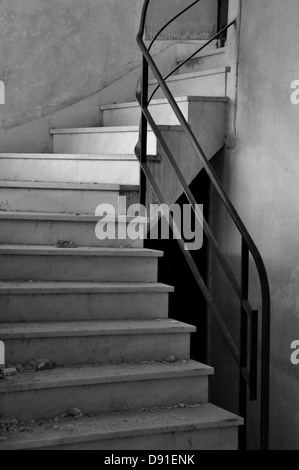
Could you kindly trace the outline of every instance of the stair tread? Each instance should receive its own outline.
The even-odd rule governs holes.
[[[19,338],[40,338],[94,336],[125,335],[146,334],[188,333],[196,331],[196,327],[185,323],[179,322],[169,319],[164,319],[160,320],[111,320],[89,321],[55,322],[29,322],[7,323],[0,323],[0,339],[5,340]]]
[[[204,102],[211,101],[216,102],[227,102],[228,98],[220,97],[216,97],[194,96],[189,96],[185,95],[187,96],[175,97],[175,99],[177,103],[189,101],[195,101]],[[108,105],[105,105],[101,106],[101,110],[107,110],[136,107],[140,109],[140,107],[139,103],[135,102],[126,102],[122,103]],[[168,104],[169,102],[166,98],[162,98],[160,99],[155,99],[151,101],[150,105]]]
[[[55,182],[49,182],[27,181],[0,181],[0,187],[15,188],[22,188],[45,189],[85,190],[104,191],[139,191],[139,186],[135,185],[122,185],[114,184],[92,183],[77,183]]]
[[[144,363],[108,364],[76,366],[59,368],[48,371],[41,371],[37,372],[33,371],[23,372],[11,378],[7,381],[0,382],[0,393],[8,393],[22,391],[48,389],[63,387],[84,386],[103,383],[108,383],[137,381],[195,376],[206,376],[214,374],[214,369],[201,363],[190,360],[191,361],[178,361],[174,363],[164,363],[160,362]]]
[[[81,256],[88,256],[111,257],[115,256],[120,257],[163,257],[163,252],[144,248],[121,248],[99,247],[86,247],[64,248],[59,248],[55,246],[35,245],[0,245],[0,255],[27,255],[58,256],[64,255]]]
[[[189,406],[181,409],[172,407],[152,410],[110,413],[88,418],[86,417],[73,421],[61,423],[52,423],[52,429],[49,429],[49,422],[29,426],[30,431],[8,435],[6,441],[0,441],[0,450],[35,448],[40,448],[58,445],[97,441],[112,438],[120,438],[161,433],[182,432],[186,431],[239,426],[243,424],[243,420],[238,416],[210,404]],[[70,423],[72,427],[72,432],[70,432]]]
[[[168,82],[194,78],[205,76],[221,74],[225,73],[230,72],[231,68],[228,66],[224,67],[221,67],[213,69],[203,70],[205,71],[192,72],[184,74],[178,75],[174,75],[168,78],[167,81]],[[153,79],[149,80],[149,85],[157,84],[157,80],[156,79]]]
[[[102,217],[93,215],[83,214],[62,213],[40,212],[28,212],[4,211],[0,211],[0,220],[32,220],[37,221],[41,220],[50,221],[87,222],[98,222]],[[145,217],[134,217],[116,214],[117,215],[109,215],[105,216],[105,220],[122,222],[135,220],[139,222],[145,222],[149,219]]]
[[[88,282],[40,282],[34,281],[36,282],[0,282],[0,295],[7,295],[11,294],[16,295],[42,294],[87,293],[141,293],[156,292],[165,293],[174,292],[174,287],[160,283],[130,283]]]

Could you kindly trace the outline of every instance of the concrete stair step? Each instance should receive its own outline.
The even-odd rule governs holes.
[[[78,246],[82,246],[97,247],[101,246],[108,247],[126,247],[143,248],[143,240],[140,236],[136,241],[126,236],[128,228],[145,233],[147,220],[144,218],[136,218],[125,216],[112,216],[101,218],[96,216],[52,213],[42,212],[0,212],[0,221],[1,225],[0,238],[0,244],[29,245],[55,245],[59,240],[72,241]],[[116,236],[114,240],[107,239],[103,240],[99,240],[96,235],[96,228],[111,232],[115,231]]]
[[[54,246],[1,245],[0,246],[0,279],[10,281],[83,281],[88,282],[92,281],[101,282],[157,282],[158,257],[164,256],[162,252],[140,248],[114,248],[96,247],[58,248]]]
[[[15,181],[65,182],[72,183],[91,183],[104,184],[135,185],[139,185],[139,164],[134,154],[129,155],[113,154],[109,155],[52,154],[0,154],[0,174],[2,180]]]
[[[178,96],[195,95],[213,97],[227,97],[227,75],[230,71],[230,67],[222,67],[220,68],[207,70],[198,72],[176,75],[170,77],[167,81],[168,87],[174,96]],[[157,85],[156,79],[149,82],[149,93],[151,94]],[[158,90],[154,97],[157,99],[160,98],[165,98],[164,93],[160,90]]]
[[[54,418],[66,412],[72,408],[78,408],[83,414],[133,410],[150,407],[174,405],[178,403],[190,404],[200,402],[205,404],[208,400],[208,378],[214,372],[212,368],[193,361],[184,361],[172,363],[165,363],[157,362],[146,364],[139,363],[123,364],[102,364],[98,366],[89,366],[65,367],[49,371],[31,372],[23,372],[8,380],[0,382],[0,416],[5,413],[9,413],[21,421],[32,419],[36,420]]]
[[[198,40],[186,40],[182,42],[177,42],[176,47],[176,60],[177,62],[181,62],[186,59],[188,58],[202,46],[206,45],[206,41]],[[206,53],[211,53],[209,52],[217,51],[218,43],[217,39],[205,47],[204,51],[206,51]]]
[[[23,211],[67,213],[82,214],[90,214],[94,215],[99,204],[105,203],[111,205],[114,213],[119,211],[119,196],[122,195],[128,196],[128,203],[133,201],[138,202],[138,197],[139,186],[129,186],[102,184],[87,183],[83,184],[77,183],[60,183],[16,181],[0,181],[0,211]]]
[[[188,73],[204,71],[213,69],[222,68],[226,66],[226,48],[225,47],[212,50],[204,50],[195,56],[179,69],[179,73],[180,75]],[[182,62],[182,60],[179,60],[178,63]]]
[[[122,126],[126,123],[128,125],[135,125],[139,124],[141,116],[140,108],[138,102],[132,102],[130,103],[125,103],[101,106],[101,110],[103,111],[104,123],[105,126]],[[183,96],[181,97],[176,97],[176,101],[183,114],[187,121],[192,120],[192,115],[197,112],[195,108],[200,108],[204,105],[201,103],[206,103],[206,105],[214,106],[214,103],[226,102],[226,98],[191,96]],[[167,99],[157,99],[152,101],[149,110],[157,125],[179,125],[179,122]]]
[[[53,149],[54,153],[70,153],[74,154],[79,153],[92,154],[96,153],[107,154],[134,154],[134,149],[138,140],[139,126],[124,126],[122,127],[102,127],[84,128],[62,129],[52,129],[51,133],[53,136]],[[157,149],[156,140],[152,131],[148,131],[148,154],[157,155]]]
[[[190,333],[195,332],[196,327],[168,319],[158,320],[87,321],[77,322],[72,321],[66,322],[44,322],[0,323],[0,336],[5,345],[6,360],[7,364],[25,363],[38,358],[48,358],[57,363],[63,365],[97,363],[122,362],[160,361],[172,355],[179,359],[186,360],[190,358]]]
[[[134,150],[139,138],[139,125],[127,126],[101,127],[66,129],[53,129],[51,132],[53,136],[54,153],[61,153],[70,154],[83,153],[87,154],[91,153],[112,154],[134,154]],[[160,154],[157,150],[157,140],[150,129],[148,132],[148,154],[152,156],[156,156]],[[181,130],[175,126],[160,126],[161,134],[173,132],[174,134]]]
[[[237,450],[238,436],[238,426],[243,425],[243,420],[237,416],[211,405],[207,404],[181,409],[176,408],[141,411],[111,413],[64,423],[45,423],[41,425],[32,425],[28,432],[9,435],[6,441],[0,442],[0,450],[50,449],[89,450],[95,449],[100,450],[178,450]]]
[[[36,282],[10,283],[0,283],[0,301],[1,321],[5,322],[64,321],[81,321],[85,320],[96,321],[101,320],[148,319],[152,318],[159,319],[164,319],[168,317],[168,296],[174,291],[173,287],[157,283],[120,283]]]

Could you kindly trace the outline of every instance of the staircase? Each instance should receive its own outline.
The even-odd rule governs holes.
[[[96,224],[104,223],[95,213],[98,204],[108,203],[114,208],[108,222],[122,228],[133,222],[118,198],[126,195],[128,205],[139,200],[139,165],[134,154],[140,116],[136,103],[120,103],[103,107],[104,128],[53,129],[53,154],[0,154],[0,266],[0,309],[1,313],[0,338],[6,345],[6,365],[17,366],[18,374],[0,380],[0,450],[34,449],[175,450],[225,450],[238,448],[238,426],[242,425],[242,419],[209,403],[208,383],[214,369],[190,359],[190,335],[195,332],[195,327],[168,318],[168,298],[174,288],[158,282],[158,260],[164,253],[143,248],[143,240],[120,239],[99,241],[95,235]],[[171,83],[181,109],[197,133],[202,132],[206,152],[211,159],[224,143],[226,123],[226,77],[230,70],[223,66],[207,70],[202,63],[199,71],[176,76]],[[189,183],[201,169],[190,149],[183,150],[183,135],[174,115],[165,100],[158,96],[151,108],[165,138],[175,150]],[[168,169],[161,160],[161,150],[153,133],[149,130],[148,149],[153,170],[167,195],[167,200],[173,202],[181,194],[171,179],[164,179]],[[36,370],[37,359],[47,370]],[[145,229],[146,219],[135,220]]]

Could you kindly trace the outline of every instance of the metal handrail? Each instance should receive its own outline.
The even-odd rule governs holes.
[[[203,225],[206,235],[240,302],[241,309],[240,348],[240,354],[236,347],[216,305],[196,266],[190,253],[184,249],[184,241],[180,244],[186,259],[214,317],[219,328],[240,370],[240,389],[239,394],[240,402],[239,406],[242,416],[246,418],[247,414],[247,388],[249,388],[251,400],[257,400],[257,366],[258,328],[257,311],[252,309],[248,301],[249,283],[249,254],[251,254],[256,266],[260,282],[262,302],[262,340],[261,363],[261,449],[269,449],[269,388],[270,378],[269,374],[270,362],[270,293],[268,277],[263,260],[254,242],[224,189],[222,185],[170,91],[143,40],[146,19],[149,5],[151,0],[145,0],[143,7],[137,41],[143,55],[142,91],[137,96],[142,112],[140,128],[140,138],[135,150],[141,165],[141,201],[145,203],[145,184],[148,179],[159,201],[163,203],[163,197],[147,165],[147,128],[149,124],[160,143],[167,159],[171,165],[180,181],[184,192],[193,208],[195,199],[177,165],[158,127],[155,123],[148,109],[149,102],[148,97],[149,67],[150,67],[185,133],[189,139],[211,182],[231,217],[242,238],[241,271],[241,287],[237,282],[205,219]],[[200,51],[236,22],[235,19],[214,36]],[[250,323],[250,367],[248,367],[248,319]],[[198,0],[182,11],[175,19],[190,9]],[[243,439],[243,446],[246,439],[246,429],[240,432]],[[151,42],[151,46],[160,33],[167,26],[164,26]],[[198,50],[192,56],[198,53]]]

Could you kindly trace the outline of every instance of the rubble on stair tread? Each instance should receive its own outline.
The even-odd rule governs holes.
[[[16,368],[11,366],[7,367],[6,369],[6,367],[0,368],[0,377],[3,378],[10,377],[16,375],[18,372]]]
[[[37,359],[29,361],[25,364],[8,365],[7,367],[0,367],[0,378],[5,379],[9,379],[17,375],[25,372],[34,371],[49,371],[55,369],[57,366],[57,364],[49,359],[44,358],[40,359]]]
[[[115,412],[97,415],[88,413],[84,416],[79,409],[73,408],[68,411],[56,417],[51,419],[35,421],[35,420],[18,421],[15,417],[8,415],[3,415],[0,419],[0,440],[6,440],[8,435],[27,432],[28,433],[36,434],[39,430],[57,431],[61,432],[68,431],[73,431],[78,424],[79,426],[83,419],[85,423],[90,422],[91,427],[93,424],[93,420],[101,416],[112,416],[120,415],[120,413]],[[169,406],[144,408],[137,410],[136,422],[146,419],[147,422],[151,419],[149,414],[166,411],[168,412],[175,411],[179,409],[186,409],[184,410],[200,408],[209,404],[197,403],[192,404],[181,404]],[[123,422],[127,421],[124,414]]]
[[[77,246],[75,242],[74,241],[66,240],[58,240],[56,244],[54,245],[58,248],[76,248]]]
[[[58,381],[57,383],[63,386],[64,380],[86,380],[97,377],[112,376],[131,375],[138,380],[139,374],[145,373],[149,374],[158,372],[164,376],[164,373],[171,374],[172,368],[175,374],[180,371],[188,373],[188,371],[197,370],[201,366],[204,374],[206,367],[191,360],[184,360],[176,359],[176,362],[156,361],[149,361],[121,363],[103,363],[91,364],[63,365],[56,365],[56,367],[46,368],[42,370],[38,370],[35,361],[30,362],[30,369],[29,364],[25,365],[18,365],[20,371],[15,375],[7,377],[2,377],[0,383],[5,391],[9,393],[10,387],[22,390],[25,387],[34,387],[35,383],[40,385],[44,384],[45,388],[51,383]]]
[[[41,358],[43,359],[38,359],[30,361],[24,365],[24,369],[28,371],[33,370],[40,371],[51,370],[56,368],[56,363],[46,358]]]
[[[24,364],[9,365],[7,369],[0,369],[0,373],[6,370],[12,371],[12,373],[8,373],[5,377],[11,378],[16,375],[27,375],[31,373],[38,372],[46,374],[51,373],[52,376],[61,369],[63,369],[67,372],[68,368],[74,372],[93,367],[98,368],[111,368],[111,366],[133,369],[145,365],[149,366],[166,365],[171,366],[186,365],[190,363],[190,360],[179,359],[172,355],[160,361],[150,361],[128,362],[99,363],[93,364],[77,364],[69,366],[66,366],[62,364],[57,364],[49,359],[38,359],[29,361]]]

